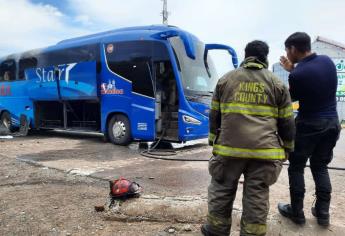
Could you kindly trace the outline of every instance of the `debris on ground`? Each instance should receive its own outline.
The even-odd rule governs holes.
[[[189,224],[185,225],[184,225],[182,229],[183,231],[188,232],[192,231],[192,226]]]
[[[96,212],[102,212],[106,209],[105,208],[102,204],[102,206],[96,206],[94,207]]]

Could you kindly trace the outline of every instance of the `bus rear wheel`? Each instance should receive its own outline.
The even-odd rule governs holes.
[[[0,119],[0,125],[4,130],[5,128],[5,132],[11,132],[12,125],[10,113],[6,111],[2,113]]]
[[[128,119],[125,115],[117,114],[112,117],[108,124],[108,135],[111,142],[117,145],[124,145],[122,146],[128,145],[131,141],[131,133],[130,124]]]

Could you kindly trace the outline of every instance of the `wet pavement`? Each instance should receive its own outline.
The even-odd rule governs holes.
[[[167,159],[171,158],[177,160],[173,161],[152,159],[139,154],[146,149],[139,149],[139,143],[134,143],[127,147],[117,146],[103,142],[100,136],[96,135],[89,135],[73,133],[51,132],[45,135],[50,137],[46,140],[44,135],[39,146],[48,145],[52,145],[51,139],[56,140],[54,145],[58,150],[51,148],[38,152],[26,153],[15,157],[20,160],[32,161],[51,168],[54,168],[75,174],[88,175],[98,178],[107,179],[115,179],[121,176],[141,182],[148,192],[157,193],[172,194],[177,193],[185,195],[192,194],[204,194],[209,182],[209,177],[207,169],[207,161],[211,156],[212,149],[207,144],[207,140],[195,141],[191,143],[183,144],[174,144],[176,155],[163,157]],[[334,151],[334,158],[329,167],[340,167],[345,168],[345,132],[343,132]],[[57,135],[59,138],[50,138]],[[187,158],[194,161],[185,161]],[[23,143],[22,146],[27,144]]]
[[[171,161],[152,159],[139,155],[143,149],[138,149],[139,144],[135,143],[127,147],[115,146],[109,143],[105,143],[100,139],[91,136],[82,140],[72,139],[64,140],[60,138],[56,139],[55,144],[60,150],[48,150],[35,153],[26,153],[16,157],[18,160],[29,161],[51,168],[62,170],[74,174],[87,175],[98,178],[107,179],[115,179],[121,176],[138,182],[145,187],[145,191],[155,193],[173,194],[177,193],[185,195],[192,194],[200,194],[205,192],[209,179],[207,171],[207,161],[211,154],[211,149],[205,144],[205,140],[196,144],[197,148],[193,146],[185,148],[178,148],[177,153],[179,154],[166,158],[204,160],[202,161]],[[41,140],[39,144],[44,145],[46,140]]]

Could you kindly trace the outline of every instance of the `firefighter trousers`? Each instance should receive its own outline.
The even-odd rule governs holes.
[[[267,217],[269,210],[269,186],[275,183],[282,169],[282,161],[268,161],[248,159],[238,159],[220,156],[213,156],[209,162],[209,172],[212,178],[208,190],[208,213],[206,226],[211,235],[226,236],[230,234],[232,216],[233,203],[235,199],[238,183],[241,175],[244,175],[243,191],[242,206],[243,210],[241,220],[241,230],[240,235],[246,236],[249,235],[265,235],[267,230],[266,223]]]

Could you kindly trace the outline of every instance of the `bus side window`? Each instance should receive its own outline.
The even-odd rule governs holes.
[[[28,58],[23,58],[19,60],[19,76],[18,74],[19,80],[25,80],[25,70],[37,67],[37,59],[35,57],[32,57]]]
[[[118,75],[132,82],[132,91],[139,94],[151,97],[154,97],[153,83],[152,58],[152,51],[155,44],[149,41],[133,41],[129,42],[121,42],[113,44],[114,50],[110,51],[107,51],[107,62],[110,69],[111,70]],[[112,44],[108,44],[106,47],[110,46]]]
[[[39,67],[55,66],[60,65],[71,63],[77,63],[91,61],[95,61],[98,63],[100,60],[99,44],[93,44],[91,45],[87,45],[78,47],[62,49],[60,50],[52,51],[43,53],[38,60]]]
[[[0,81],[14,81],[16,77],[15,78],[16,72],[16,64],[15,60],[11,59],[10,60],[6,60],[1,63],[0,66]]]

